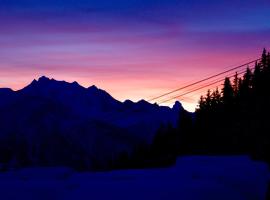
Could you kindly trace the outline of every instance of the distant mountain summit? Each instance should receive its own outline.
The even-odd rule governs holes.
[[[92,169],[96,164],[102,165],[117,155],[123,152],[131,152],[137,145],[150,143],[161,124],[171,124],[176,125],[183,107],[179,102],[176,102],[172,109],[168,107],[151,104],[146,101],[133,102],[129,100],[122,102],[118,101],[105,91],[93,86],[86,88],[82,87],[76,82],[70,83],[63,81],[59,81],[42,76],[37,80],[33,80],[29,85],[22,89],[17,91],[4,88],[0,89],[0,151],[3,152],[0,156],[0,162],[8,163],[12,165],[67,165],[86,166]]]

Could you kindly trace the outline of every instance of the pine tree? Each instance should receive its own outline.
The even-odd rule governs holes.
[[[211,105],[215,108],[213,109],[217,109],[217,106],[220,104],[221,100],[221,95],[218,88],[216,88],[216,90],[212,92],[212,102]]]
[[[262,67],[265,68],[267,67],[267,53],[265,48],[264,47],[261,59]]]
[[[238,73],[236,72],[234,77],[233,84],[234,95],[236,98],[238,94],[238,90],[239,82]]]
[[[206,106],[208,110],[211,106],[212,98],[211,92],[212,91],[208,90],[206,96],[206,100],[205,98],[206,102]]]
[[[254,73],[252,78],[252,82],[251,84],[254,89],[255,94],[256,93],[259,91],[257,91],[259,88],[261,84],[261,65],[256,62],[255,65]]]
[[[203,95],[200,96],[199,105],[199,109],[200,111],[205,109],[206,105],[205,103],[205,99]]]
[[[266,60],[266,66],[269,70],[270,66],[270,52],[268,52]]]
[[[252,85],[252,77],[253,75],[249,67],[247,67],[246,71],[243,78],[242,82],[239,88],[239,94],[242,100],[248,100],[248,96],[249,97]]]
[[[223,95],[223,103],[226,104],[231,104],[233,100],[234,95],[234,91],[229,78],[226,77],[224,83],[224,87],[222,91]]]
[[[245,75],[244,74],[243,84],[247,85],[245,86],[249,88],[251,85],[252,72],[251,71],[249,67],[247,67]]]

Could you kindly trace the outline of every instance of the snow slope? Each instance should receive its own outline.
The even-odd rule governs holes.
[[[191,200],[264,200],[266,192],[269,172],[266,164],[253,161],[244,156],[221,157],[193,156],[191,157],[183,157],[178,159],[176,166],[169,168],[145,170],[122,170],[109,172],[95,173],[78,173],[66,168],[31,168],[10,172],[0,173],[0,189],[1,199],[6,200],[15,200],[19,199],[36,200],[44,200],[48,199],[53,200],[79,200],[126,199],[131,200],[158,199],[175,200],[173,199]]]

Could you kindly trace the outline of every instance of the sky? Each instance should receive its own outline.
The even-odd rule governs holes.
[[[17,90],[22,88],[38,77],[44,75],[52,78],[71,82],[76,81],[85,87],[94,85],[105,90],[118,100],[122,101],[128,99],[135,101],[142,99],[146,100],[236,65],[241,64],[259,57],[263,48],[270,48],[270,0],[236,0],[232,1],[224,0],[0,0],[0,87],[7,87]],[[191,111],[195,108],[200,94],[196,93],[180,99],[185,108]],[[173,105],[172,101],[165,105]]]

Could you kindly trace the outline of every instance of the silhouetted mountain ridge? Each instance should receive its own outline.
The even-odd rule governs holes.
[[[70,83],[63,81],[59,81],[42,76],[38,80],[34,80],[27,86],[21,90],[15,91],[8,89],[0,89],[0,149],[6,156],[0,158],[0,162],[5,162],[15,165],[82,165],[90,169],[96,167],[95,165],[105,166],[107,162],[123,152],[132,152],[136,146],[150,143],[160,125],[170,123],[176,126],[179,116],[179,114],[183,109],[180,103],[176,103],[173,109],[155,104],[151,104],[143,100],[136,103],[128,100],[123,103],[115,99],[105,91],[98,88],[94,85],[88,88],[84,88],[76,82]]]

